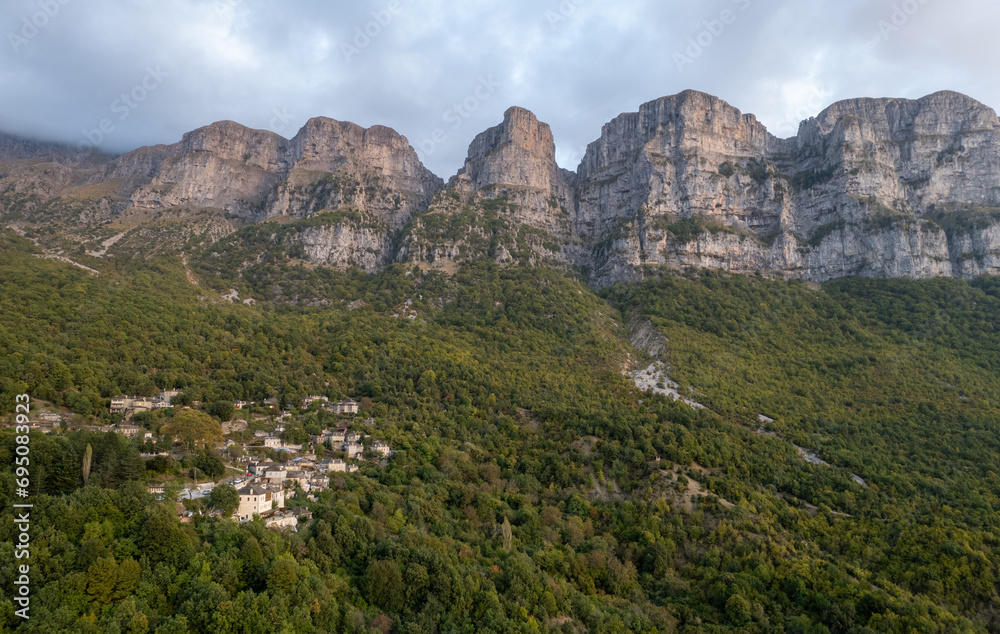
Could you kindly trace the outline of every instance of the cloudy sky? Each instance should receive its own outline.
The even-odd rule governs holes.
[[[862,96],[918,97],[943,89],[959,90],[995,108],[1000,107],[1000,85],[995,78],[1000,56],[1000,6],[986,0],[712,0],[699,2],[622,0],[613,3],[590,0],[382,0],[347,2],[308,0],[5,0],[0,7],[0,131],[77,144],[90,142],[109,152],[122,152],[144,144],[177,142],[184,132],[218,120],[229,119],[291,137],[308,118],[321,115],[365,125],[386,124],[407,136],[429,168],[445,179],[457,171],[475,134],[499,122],[509,105],[526,106],[554,128],[559,165],[574,170],[588,143],[598,138],[603,123],[650,100],[691,88],[712,93],[758,118],[779,136],[793,136],[799,122],[838,99]]]

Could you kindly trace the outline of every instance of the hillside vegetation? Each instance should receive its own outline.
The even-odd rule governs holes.
[[[843,280],[819,286],[699,272],[653,276],[637,286],[607,288],[601,295],[548,269],[467,263],[453,277],[394,266],[376,276],[323,271],[318,306],[213,302],[206,287],[191,286],[177,257],[105,266],[99,276],[38,256],[26,241],[6,232],[0,245],[0,404],[10,413],[16,393],[51,402],[86,418],[108,420],[109,397],[176,387],[206,403],[276,397],[290,403],[312,393],[371,399],[376,433],[398,450],[384,467],[370,462],[353,474],[331,474],[331,487],[314,502],[297,499],[314,517],[295,534],[206,516],[182,525],[172,505],[149,496],[135,446],[119,436],[82,431],[33,437],[32,618],[25,622],[13,615],[14,523],[8,512],[0,520],[0,627],[17,632],[594,632],[990,632],[1000,628],[997,475],[1000,459],[1000,282]],[[651,362],[629,344],[628,324],[645,319],[666,337],[670,376],[707,408],[698,410],[635,387],[623,373]],[[0,501],[8,509],[14,500],[13,433],[0,433]],[[295,275],[284,269],[282,277],[253,280],[270,297],[294,297]],[[808,465],[791,443],[814,451],[830,465]],[[81,468],[89,444],[93,451],[92,475],[84,487]],[[759,414],[774,419],[760,434]]]

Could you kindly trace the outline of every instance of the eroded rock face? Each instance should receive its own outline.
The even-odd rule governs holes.
[[[721,100],[702,93],[689,91],[644,104],[637,113],[623,114],[604,126],[601,138],[590,145],[578,169],[578,208],[576,223],[578,232],[597,238],[613,230],[620,219],[632,217],[641,210],[650,218],[661,216],[679,218],[707,216],[749,228],[766,228],[775,224],[785,208],[784,201],[776,195],[771,185],[750,168],[727,178],[718,172],[721,164],[742,165],[789,146],[768,133],[753,115],[744,115]]]
[[[317,211],[349,207],[374,214],[395,228],[401,226],[417,211],[425,207],[442,182],[422,166],[406,139],[388,128],[378,126],[368,129],[324,118],[311,119],[291,141],[271,132],[251,129],[232,122],[219,122],[186,134],[179,144],[138,149],[114,160],[102,177],[146,180],[131,194],[132,207],[143,210],[166,209],[179,206],[215,208],[253,221],[272,216],[305,217]]]
[[[638,113],[622,115],[604,127],[601,138],[590,146],[578,170],[576,232],[601,245],[594,253],[594,282],[599,285],[635,279],[638,265],[703,266],[739,271],[765,271],[818,280],[850,275],[923,277],[995,273],[1000,244],[995,237],[1000,213],[1000,124],[994,111],[963,95],[943,91],[919,100],[861,99],[840,102],[802,124],[798,136],[784,140],[771,136],[756,119],[713,97],[687,91],[643,105]]]
[[[514,217],[517,221],[556,236],[567,236],[571,234],[570,212],[574,205],[574,195],[564,172],[556,164],[554,139],[550,128],[547,124],[539,122],[534,114],[522,108],[512,107],[505,112],[503,123],[478,135],[470,146],[465,165],[449,183],[449,187],[463,193],[476,193],[491,199],[504,198],[515,204]]]
[[[319,227],[311,227],[302,232],[297,238],[302,247],[305,260],[312,264],[328,266],[342,270],[354,266],[366,272],[375,273],[388,264],[392,245],[391,236],[386,232],[377,228],[346,223]]]
[[[256,130],[231,122],[219,122],[188,133],[176,144],[140,148],[111,161],[90,179],[92,185],[114,182],[126,198],[119,211],[121,216],[157,217],[183,210],[189,214],[206,210],[224,215],[225,220],[210,225],[234,227],[227,219],[234,218],[245,224],[278,217],[298,221],[324,211],[349,210],[365,214],[373,221],[361,233],[355,224],[344,225],[341,231],[313,232],[306,247],[315,264],[337,266],[353,263],[366,270],[376,270],[390,259],[392,235],[422,209],[426,209],[432,197],[444,183],[423,166],[405,138],[383,125],[369,128],[325,118],[313,118],[290,140],[268,131]],[[355,236],[366,245],[348,249],[346,236]],[[328,237],[332,243],[323,247],[319,235]]]
[[[641,278],[643,266],[695,266],[823,280],[848,275],[925,277],[1000,274],[1000,121],[993,110],[964,95],[945,91],[920,99],[856,99],[838,102],[802,124],[796,137],[778,140],[751,116],[710,95],[689,91],[650,102],[607,123],[574,173],[558,168],[551,129],[522,107],[508,109],[501,123],[475,137],[464,165],[447,186],[421,164],[405,137],[382,125],[367,128],[326,118],[313,118],[291,139],[224,121],[187,133],[178,144],[144,147],[114,159],[72,148],[0,135],[0,215],[23,223],[54,221],[96,225],[126,218],[161,224],[150,235],[169,235],[172,224],[188,222],[177,211],[212,216],[201,224],[209,236],[260,220],[302,221],[304,230],[295,234],[308,263],[377,271],[393,260],[449,268],[458,261],[486,257],[499,261],[579,266],[596,286]],[[319,221],[314,216],[325,211],[339,212]]]
[[[261,215],[261,208],[266,195],[283,177],[287,168],[288,142],[277,134],[248,128],[232,122],[219,122],[186,134],[180,143],[167,147],[166,156],[155,166],[152,181],[138,189],[131,196],[132,207],[141,210],[158,210],[176,207],[193,207],[216,208],[246,219],[255,219]],[[146,167],[147,156],[125,156],[118,160],[131,171]]]
[[[269,198],[266,215],[301,217],[322,209],[335,209],[348,206],[374,215],[393,228],[402,227],[415,214],[426,209],[432,197],[443,185],[442,181],[423,166],[407,139],[390,128],[377,126],[366,129],[354,124],[321,117],[311,119],[290,142],[288,159],[291,167],[286,179]]]

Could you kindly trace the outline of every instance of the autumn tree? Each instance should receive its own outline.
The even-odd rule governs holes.
[[[88,443],[85,452],[82,465],[82,476],[85,485],[89,479],[91,470],[93,454],[93,447]]]
[[[186,408],[175,414],[163,427],[163,432],[181,440],[191,449],[198,446],[211,446],[222,441],[223,435],[221,424],[207,415],[199,411]]]

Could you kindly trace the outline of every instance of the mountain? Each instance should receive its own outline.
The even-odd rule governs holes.
[[[603,128],[601,139],[589,146],[578,175],[578,230],[596,240],[613,238],[596,256],[599,280],[628,279],[639,265],[700,266],[738,271],[771,271],[816,281],[845,276],[967,277],[1000,271],[1000,152],[1000,122],[992,110],[967,97],[943,91],[916,101],[896,99],[862,99],[839,102],[801,125],[797,137],[783,140],[773,136],[754,118],[709,95],[689,91],[643,105],[638,113],[622,115]]]
[[[503,263],[545,264],[581,273],[596,287],[643,277],[644,266],[715,268],[821,281],[846,276],[927,278],[941,276],[967,278],[1000,272],[1000,120],[993,110],[964,95],[944,91],[919,99],[855,99],[838,102],[802,124],[795,138],[777,139],[755,118],[704,92],[687,91],[652,101],[607,123],[574,173],[557,167],[552,130],[524,108],[509,108],[502,122],[473,139],[464,166],[446,184],[424,167],[405,138],[387,127],[362,127],[325,118],[312,119],[291,139],[224,121],[190,132],[174,145],[145,147],[114,158],[6,137],[0,138],[0,219],[50,248],[70,253],[149,255],[150,251],[189,251],[216,244],[212,253],[240,248],[241,236],[267,233],[258,223],[287,225],[263,248],[289,263],[378,271],[395,262],[450,271],[463,262],[484,257]],[[250,254],[239,265],[248,267],[260,254]]]
[[[14,616],[21,596],[0,595],[0,629],[81,632],[377,631],[576,632],[1000,632],[1000,480],[1000,278],[997,273],[997,116],[970,98],[943,92],[917,101],[860,99],[834,104],[786,140],[771,135],[755,118],[700,92],[655,100],[606,124],[575,173],[558,168],[551,128],[520,107],[474,139],[463,167],[446,183],[425,169],[404,137],[389,129],[314,118],[291,139],[225,121],[192,131],[175,144],[147,147],[116,157],[11,137],[0,137],[0,289],[0,410],[9,414],[28,397],[30,416],[58,415],[64,426],[30,434],[30,464],[15,463],[26,442],[10,414],[1,432],[0,503],[31,504],[31,626]],[[228,487],[177,507],[174,487],[245,472],[244,455],[281,460],[257,431],[316,452],[295,469],[318,468],[307,495],[285,479],[294,531],[224,519]],[[239,403],[247,427],[227,434],[236,446],[190,451],[166,438],[185,417],[214,432]],[[110,408],[117,395],[151,396],[166,388],[181,391],[172,408],[133,413],[129,433],[150,431],[155,442],[107,432],[127,416]],[[343,425],[362,436],[368,451],[353,459],[326,434]],[[358,417],[318,409],[316,398],[359,400]],[[347,460],[357,471],[325,472],[325,459]]]
[[[707,271],[652,271],[640,282],[595,290],[550,268],[468,261],[449,275],[393,265],[374,275],[286,266],[307,293],[325,278],[340,285],[323,306],[211,301],[175,255],[117,263],[96,275],[46,258],[28,241],[0,228],[0,408],[9,424],[0,431],[0,504],[30,504],[30,522],[4,522],[6,544],[24,533],[31,557],[16,573],[12,556],[2,574],[30,587],[30,622],[18,617],[17,589],[0,594],[0,630],[71,632],[561,632],[808,633],[937,632],[980,634],[1000,631],[998,516],[1000,505],[1000,278],[915,280],[846,279],[817,284]],[[244,455],[287,463],[285,517],[238,522],[223,517],[229,486],[178,501],[181,488],[246,474]],[[173,408],[135,413],[131,430],[162,437],[184,419],[221,433],[236,401],[245,401],[229,451],[190,451],[168,437],[149,442],[107,431],[126,416],[108,409],[118,394],[151,395],[174,387],[180,392]],[[251,224],[220,243],[219,259],[231,258],[241,244],[268,258],[270,238],[289,239],[305,221]],[[13,412],[28,394],[31,419],[46,411],[62,417],[66,429],[17,434]],[[315,439],[316,457],[277,453],[255,435],[258,430],[297,444]],[[364,437],[365,455],[352,458],[324,436],[343,426]],[[358,416],[331,413],[306,397],[360,400]],[[473,201],[468,215],[507,213]],[[333,458],[358,469],[324,473]],[[390,456],[370,455],[379,442],[392,447]],[[315,467],[306,492],[298,478]]]
[[[524,108],[512,107],[506,112],[502,123],[478,135],[472,142],[464,165],[422,216],[418,217],[403,237],[397,260],[450,270],[459,262],[485,257],[504,263],[513,261],[558,264],[575,260],[565,254],[572,252],[575,239],[572,215],[576,198],[571,185],[574,175],[558,167],[555,158],[555,146],[550,127]],[[585,260],[586,253],[578,253],[576,260]]]

